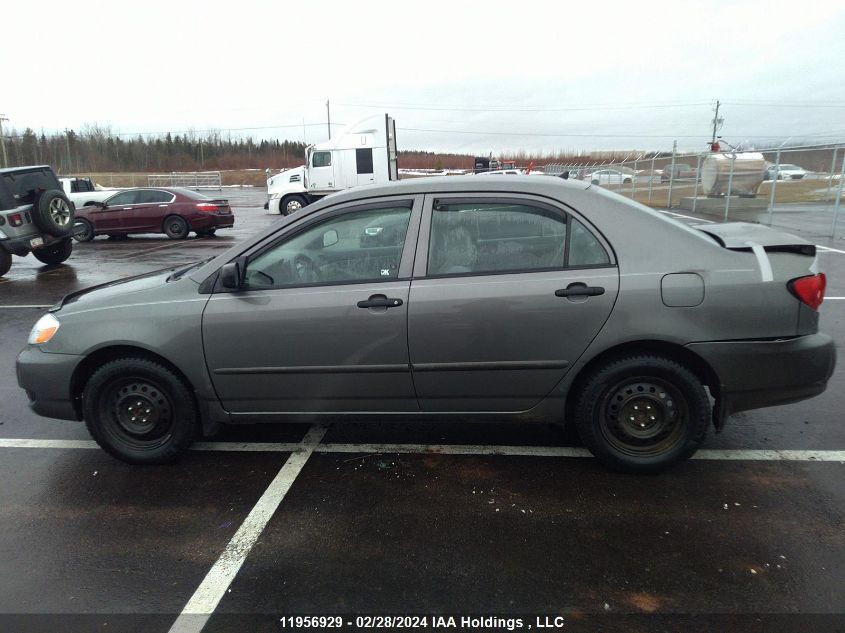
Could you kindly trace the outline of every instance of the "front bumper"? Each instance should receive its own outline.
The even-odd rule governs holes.
[[[46,353],[36,346],[29,345],[19,354],[16,364],[18,385],[25,390],[29,399],[30,408],[39,415],[46,417],[73,420],[81,420],[71,396],[71,380],[74,370],[83,357],[67,354]]]
[[[720,406],[722,417],[741,411],[790,403],[816,396],[825,390],[836,364],[836,350],[833,340],[827,335],[818,333],[789,339],[769,340],[730,341],[693,343],[686,346],[707,361],[718,377],[721,389]]]

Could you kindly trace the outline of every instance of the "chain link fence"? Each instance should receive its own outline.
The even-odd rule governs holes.
[[[746,150],[692,153],[669,152],[632,154],[622,159],[604,161],[557,163],[544,166],[544,174],[560,176],[567,172],[569,178],[587,181],[602,186],[654,208],[671,210],[677,213],[722,222],[737,221],[761,223],[810,233],[820,237],[839,237],[843,221],[840,216],[845,178],[845,145],[809,145],[758,150]]]

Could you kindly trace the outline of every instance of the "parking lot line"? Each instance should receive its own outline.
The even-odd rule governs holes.
[[[191,449],[195,451],[245,452],[336,453],[386,454],[426,454],[546,457],[565,457],[588,458],[592,456],[587,449],[576,447],[551,446],[411,444],[391,443],[380,444],[372,443],[343,443],[310,445],[307,436],[301,443],[245,442],[196,442]],[[701,449],[691,458],[696,460],[735,461],[801,461],[840,462],[845,461],[845,450],[788,450],[766,449]],[[0,448],[46,448],[69,449],[95,449],[98,445],[92,440],[63,440],[0,438]]]
[[[315,425],[308,432],[299,445],[299,451],[291,453],[278,473],[251,511],[186,605],[170,629],[170,633],[199,633],[203,628],[230,586],[252,548],[291,487],[300,472],[327,430],[325,426]]]

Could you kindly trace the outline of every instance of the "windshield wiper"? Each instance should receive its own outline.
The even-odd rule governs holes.
[[[205,259],[188,265],[175,271],[167,279],[168,282],[178,280],[188,272],[200,267],[213,259],[217,256],[211,256]]]

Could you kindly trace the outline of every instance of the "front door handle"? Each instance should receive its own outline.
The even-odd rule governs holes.
[[[596,296],[603,295],[605,291],[604,287],[592,286],[587,286],[585,283],[577,282],[568,285],[565,289],[560,289],[555,291],[555,296],[560,297],[587,296]]]
[[[358,301],[357,303],[357,307],[362,308],[391,308],[401,306],[403,303],[402,299],[398,298],[389,298],[384,295],[373,295],[366,300]]]

